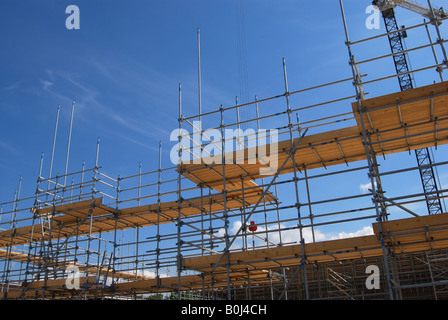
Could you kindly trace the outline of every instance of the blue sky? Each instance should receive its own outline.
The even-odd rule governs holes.
[[[351,73],[338,1],[301,1],[245,0],[243,20],[236,15],[238,0],[207,1],[203,0],[127,1],[3,0],[0,12],[0,35],[2,39],[0,85],[0,202],[11,201],[20,176],[24,176],[22,194],[31,196],[34,192],[41,152],[45,154],[44,173],[48,171],[57,105],[62,105],[56,151],[54,172],[63,173],[71,103],[75,99],[75,114],[70,155],[69,171],[79,171],[83,159],[90,168],[94,164],[96,141],[100,137],[100,163],[104,172],[113,177],[136,174],[141,160],[144,172],[157,169],[158,141],[163,140],[164,161],[169,167],[169,152],[174,142],[169,141],[170,133],[178,126],[178,84],[182,83],[183,110],[186,116],[196,114],[198,106],[197,55],[197,27],[201,30],[202,105],[204,111],[216,110],[220,105],[234,106],[236,96],[243,94],[252,99],[256,94],[259,99],[284,93],[282,59],[286,59],[290,91],[349,77]],[[371,1],[345,0],[345,5],[351,41],[385,32],[381,22],[381,30],[367,30],[365,9]],[[68,30],[65,25],[67,5],[76,4],[80,10],[80,30]],[[361,58],[377,53],[387,54],[389,49],[384,37],[377,45],[361,47],[355,51]],[[423,20],[419,15],[396,9],[400,24],[417,24]],[[392,61],[387,61],[383,69],[361,69],[362,73],[393,73]],[[241,92],[239,83],[242,66],[247,69],[247,91]],[[438,79],[433,72],[418,79],[420,86]],[[238,39],[244,39],[245,56],[239,58]],[[437,160],[446,159],[446,149],[440,148]],[[387,90],[399,91],[395,81]],[[244,34],[238,31],[237,24],[243,22]],[[372,94],[379,95],[384,93],[372,87]],[[423,38],[407,39],[410,45]],[[421,58],[417,57],[412,61],[417,68]],[[346,94],[354,94],[352,87],[348,85]],[[357,180],[353,185],[355,190],[360,188]],[[445,182],[448,175],[442,172]],[[434,1],[436,7],[442,1]],[[445,23],[441,30],[447,31]]]
[[[163,141],[168,153],[169,133],[177,127],[178,103],[178,83],[182,83],[185,114],[195,114],[197,110],[197,28],[201,28],[201,53],[203,110],[214,110],[221,105],[232,105],[239,94],[235,0],[217,2],[201,1],[132,1],[116,1],[75,1],[80,9],[80,30],[67,30],[65,8],[74,1],[4,1],[1,22],[3,49],[0,54],[3,65],[0,79],[1,95],[1,153],[7,156],[1,157],[2,200],[7,200],[15,187],[20,175],[35,184],[41,152],[45,152],[45,160],[48,168],[57,106],[62,105],[55,160],[56,172],[63,172],[72,98],[76,101],[70,162],[71,171],[79,169],[83,160],[93,165],[97,137],[101,138],[101,164],[113,176],[138,169],[139,160],[148,171],[158,166],[152,157],[157,150],[159,140]],[[312,64],[299,62],[299,57],[314,60],[308,50],[316,52],[328,41],[334,41],[330,26],[307,14],[301,15],[285,8],[295,3],[286,1],[281,7],[273,1],[251,1],[245,5],[245,17],[247,60],[251,97],[255,94],[264,97],[275,95],[283,90],[281,58],[288,59],[291,78],[303,78],[293,72],[294,68],[312,68]],[[326,13],[331,22],[340,24],[340,16],[331,12],[338,8],[335,3]],[[309,27],[324,31],[324,38],[316,38],[307,31]],[[316,84],[322,75],[320,63],[311,76]],[[345,48],[342,44],[339,49],[344,60]],[[339,33],[339,43],[343,40],[343,34]],[[328,56],[325,63],[334,58]],[[305,10],[298,5],[297,11]]]

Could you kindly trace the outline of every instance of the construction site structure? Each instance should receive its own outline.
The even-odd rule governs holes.
[[[52,175],[52,158],[48,177],[44,177],[44,158],[42,154],[35,195],[22,197],[20,180],[12,201],[0,205],[0,299],[161,299],[172,297],[176,299],[272,300],[315,299],[448,299],[448,216],[444,202],[447,193],[445,181],[438,181],[437,172],[448,165],[446,160],[410,161],[408,155],[418,149],[436,153],[446,151],[448,139],[448,82],[442,81],[448,60],[439,25],[448,18],[433,14],[429,21],[355,41],[350,40],[343,2],[339,0],[352,77],[295,90],[289,90],[286,59],[282,60],[284,91],[277,95],[218,109],[189,116],[183,114],[181,84],[178,91],[179,103],[178,128],[172,154],[173,165],[164,166],[162,162],[162,144],[159,145],[159,166],[143,173],[141,162],[135,175],[113,177],[106,175],[99,164],[100,142],[98,138],[94,166],[76,171]],[[356,61],[357,48],[399,33],[431,29],[436,30],[437,38],[434,42],[429,34],[424,44]],[[387,74],[365,75],[361,70],[398,56],[415,52],[427,54],[424,65],[402,71],[377,68]],[[441,80],[402,90],[394,86],[397,77],[435,73]],[[420,188],[426,171],[434,188]],[[254,118],[240,119],[240,110],[251,109]],[[439,207],[437,211],[426,210],[430,199]],[[374,93],[377,84],[389,92]],[[366,232],[360,235],[353,233],[361,228]],[[334,237],[323,236],[332,232]]]
[[[402,0],[374,0],[373,3],[377,6],[380,11],[385,12],[389,12],[398,6],[409,10],[417,13],[427,18],[431,19],[435,18],[440,19],[445,18],[447,15],[446,11],[442,8],[432,8],[430,1],[429,4],[429,8],[414,1]]]

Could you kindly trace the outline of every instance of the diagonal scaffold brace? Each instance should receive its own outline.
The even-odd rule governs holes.
[[[274,175],[271,182],[267,186],[263,191],[254,207],[252,209],[250,213],[246,216],[242,225],[235,234],[230,242],[226,246],[221,254],[220,258],[218,260],[214,265],[210,273],[213,274],[215,270],[219,265],[231,246],[232,246],[237,237],[247,224],[250,218],[255,211],[258,207],[261,201],[267,194],[271,186],[274,185],[276,180],[286,164],[296,152],[298,146],[305,136],[308,130],[308,127],[298,139],[294,144],[291,149],[283,163]]]

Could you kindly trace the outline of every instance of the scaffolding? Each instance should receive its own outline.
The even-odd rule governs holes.
[[[22,198],[20,179],[13,201],[2,203],[0,209],[0,263],[1,299],[159,299],[170,297],[181,299],[409,299],[448,299],[448,216],[445,209],[428,215],[419,205],[426,205],[428,199],[443,204],[448,190],[425,188],[421,191],[403,186],[396,188],[397,180],[420,186],[420,171],[429,170],[433,173],[447,165],[448,161],[424,163],[406,162],[406,156],[413,150],[443,149],[448,141],[448,84],[441,75],[448,65],[439,25],[445,18],[393,31],[400,32],[436,28],[438,39],[400,53],[422,52],[435,55],[435,63],[405,72],[415,78],[420,73],[437,71],[442,81],[403,91],[393,90],[389,93],[367,98],[366,87],[377,85],[387,86],[388,80],[397,78],[396,73],[371,77],[359,72],[367,65],[392,58],[391,54],[356,61],[353,54],[358,46],[391,36],[391,32],[354,42],[350,40],[343,6],[340,2],[352,77],[291,91],[288,82],[286,59],[282,60],[284,91],[277,95],[227,107],[221,105],[217,110],[186,116],[182,110],[182,91],[179,83],[179,107],[177,141],[171,152],[173,165],[165,167],[162,162],[162,145],[160,141],[158,168],[144,173],[140,162],[136,175],[112,177],[105,175],[99,163],[100,143],[98,138],[94,167],[67,173],[68,150],[64,175],[53,175],[51,158],[49,176],[44,178],[42,154],[35,195]],[[378,285],[371,289],[367,284],[369,266],[376,266],[380,276]],[[367,229],[367,234],[338,237],[337,233],[357,231],[361,226]],[[256,118],[240,119],[240,111],[249,109]],[[365,184],[365,191],[353,185],[353,180]],[[334,238],[323,237],[329,231],[336,233]],[[435,53],[443,54],[443,62],[439,63]],[[55,131],[56,138],[59,113],[58,109]]]

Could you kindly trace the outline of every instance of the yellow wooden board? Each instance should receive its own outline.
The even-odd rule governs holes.
[[[179,279],[176,275],[172,277],[165,277],[158,280],[154,279],[137,281],[122,283],[117,283],[114,287],[114,292],[119,294],[128,293],[149,293],[158,291],[161,292],[167,292],[179,289]],[[180,277],[180,290],[189,290],[213,287],[227,287],[227,273],[218,273],[212,276],[210,275],[185,275]],[[263,283],[271,281],[271,278],[269,272],[265,270],[251,270],[246,272],[230,272],[230,278],[233,285],[245,285],[249,281],[254,284],[257,283]],[[272,281],[276,281],[275,277]]]
[[[127,272],[117,271],[113,272],[113,270],[106,267],[101,267],[99,268],[95,266],[87,267],[85,265],[77,263],[75,264],[69,262],[58,260],[51,261],[45,260],[51,265],[56,265],[60,268],[66,268],[69,266],[76,266],[80,272],[86,272],[90,274],[100,274],[100,275],[122,279],[133,280],[140,279],[138,280],[146,279],[150,279],[151,277],[144,276],[144,275]],[[43,262],[42,257],[11,251],[0,249],[0,258],[9,259],[16,261],[25,262],[29,261],[29,263],[36,265]]]
[[[397,252],[406,253],[442,248],[448,248],[448,213],[435,215],[390,221],[383,223],[386,239],[386,244],[391,247],[397,247]],[[378,232],[378,224],[373,224],[374,235],[342,239],[310,243],[306,243],[303,248],[306,255],[306,263],[321,263],[339,260],[345,260],[381,256],[383,251]],[[271,268],[281,266],[297,265],[302,263],[302,245],[292,245],[239,252],[233,252],[229,254],[229,262],[233,270],[247,269],[249,265],[261,268]],[[221,258],[223,254],[215,254],[199,257],[183,258],[183,266],[187,269],[196,270],[202,272],[210,272]],[[224,256],[218,265],[225,268],[227,260]]]
[[[367,158],[366,148],[363,142],[363,126],[370,137],[366,137],[368,143],[372,143],[373,148],[377,154],[389,154],[448,143],[448,82],[436,84],[361,101],[363,115],[364,127],[362,124],[357,101],[352,104],[353,112],[358,126],[351,127],[315,134],[305,135],[298,146],[294,158],[297,170],[309,169],[362,160]],[[219,163],[213,164],[212,158],[202,159],[200,163],[182,163],[182,172],[185,176],[195,182],[220,190],[224,188],[224,175],[226,189],[233,189],[232,183],[241,190],[241,179],[245,178],[254,180],[274,175],[277,168],[281,167],[288,157],[288,153],[297,142],[297,138],[292,141],[279,141],[277,147],[269,144],[265,157],[253,157],[258,153],[256,147],[246,149],[243,157],[240,157],[240,163],[226,162],[225,166]],[[289,158],[280,174],[293,172],[294,162]],[[237,151],[225,153],[225,159],[237,159]],[[260,174],[261,170],[266,170],[269,166],[273,168],[270,175]],[[274,158],[278,159],[276,164],[268,161]]]
[[[371,135],[375,151],[379,154],[386,154],[422,148],[447,143],[448,135],[448,81],[431,85],[361,101],[362,119],[360,115],[358,103],[353,103],[352,108],[357,120],[359,130],[362,131],[362,125]]]
[[[65,204],[48,208],[35,210],[36,214],[50,219],[52,232],[50,236],[48,225],[36,224],[32,226],[19,227],[13,230],[0,231],[0,247],[15,246],[28,243],[32,241],[48,241],[52,239],[80,236],[88,234],[97,234],[101,232],[110,232],[116,230],[123,230],[140,227],[175,222],[179,217],[179,213],[182,217],[190,217],[240,208],[251,206],[259,201],[262,191],[258,188],[248,190],[243,197],[236,192],[229,192],[226,198],[221,194],[215,194],[188,199],[183,199],[179,205],[179,201],[164,202],[157,204],[145,205],[121,209],[119,210],[103,205],[101,198],[70,204]],[[274,198],[270,198],[265,201],[272,201]]]

